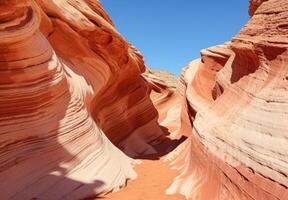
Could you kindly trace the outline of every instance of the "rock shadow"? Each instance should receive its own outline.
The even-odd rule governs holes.
[[[174,150],[188,138],[188,137],[183,135],[178,139],[173,139],[169,138],[170,133],[166,127],[162,126],[159,127],[163,130],[164,135],[161,139],[160,137],[160,142],[158,142],[155,144],[151,144],[153,147],[157,152],[156,154],[140,155],[135,158],[135,159],[152,160],[158,160],[162,157],[168,154]]]

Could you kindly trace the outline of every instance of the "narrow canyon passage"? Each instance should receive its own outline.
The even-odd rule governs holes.
[[[166,191],[169,187],[175,178],[179,175],[179,171],[175,169],[172,169],[171,164],[174,163],[170,161],[176,156],[179,150],[186,146],[186,136],[182,136],[178,139],[169,139],[169,135],[167,138],[163,140],[160,144],[154,146],[158,153],[149,155],[140,156],[139,159],[136,159],[138,164],[135,164],[134,169],[137,174],[137,178],[134,180],[128,180],[127,185],[119,191],[113,193],[109,193],[102,197],[98,197],[98,199],[115,200],[185,200],[185,197],[179,194],[170,195],[166,195]]]
[[[139,176],[136,180],[128,181],[127,187],[123,188],[119,192],[111,193],[99,199],[112,200],[185,200],[184,196],[178,194],[176,195],[165,195],[165,191],[169,186],[172,182],[174,177],[176,177],[179,173],[175,170],[171,170],[168,162],[164,162],[163,158],[158,160],[142,160],[141,164],[135,166],[135,170]]]
[[[140,52],[119,33],[99,0],[0,0],[0,200],[89,200],[94,199],[119,200],[288,200],[288,6],[288,0],[250,0],[249,12],[251,19],[230,42],[201,50],[200,58],[192,61],[184,67],[179,78],[164,70],[156,70],[146,65]]]

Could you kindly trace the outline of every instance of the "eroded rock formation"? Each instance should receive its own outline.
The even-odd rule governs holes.
[[[158,114],[149,97],[150,88],[140,75],[145,69],[142,57],[139,52],[122,37],[114,27],[112,22],[98,1],[55,0],[19,1],[8,0],[0,2],[0,137],[0,199],[80,199],[117,189],[125,184],[127,180],[137,177],[131,167],[132,160],[125,155],[113,145],[110,140],[130,156],[146,153],[154,153],[155,149],[148,143],[162,135],[162,131],[158,125],[157,118]]]
[[[116,190],[125,185],[127,180],[137,177],[132,168],[134,160],[126,156],[135,157],[145,154],[155,154],[160,152],[162,143],[166,145],[164,154],[168,153],[182,141],[183,134],[189,139],[166,158],[180,173],[166,193],[181,193],[189,199],[211,200],[250,199],[256,200],[288,199],[288,142],[287,138],[288,124],[288,69],[286,65],[288,61],[288,22],[288,2],[284,0],[250,0],[249,12],[251,19],[243,29],[230,42],[203,50],[200,59],[191,62],[184,68],[177,84],[174,76],[166,72],[153,70],[145,67],[141,54],[119,34],[98,0],[7,0],[0,3],[0,199],[81,199],[95,196],[109,191]]]
[[[245,27],[227,44],[206,49],[201,52],[201,58],[192,62],[183,70],[182,83],[186,89],[185,94],[188,104],[188,111],[193,127],[193,133],[188,142],[177,151],[178,155],[176,159],[171,158],[174,163],[174,167],[181,171],[181,175],[177,177],[167,192],[172,193],[176,191],[184,194],[187,198],[208,200],[213,199],[255,199],[288,199],[288,142],[287,138],[288,124],[288,70],[287,66],[288,50],[287,30],[288,4],[287,0],[269,0],[267,1],[251,1],[250,12],[252,17]]]

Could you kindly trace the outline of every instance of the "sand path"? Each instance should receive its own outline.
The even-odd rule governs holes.
[[[141,164],[136,166],[135,169],[138,175],[137,179],[129,181],[127,186],[118,192],[109,194],[101,198],[107,200],[185,200],[184,196],[178,195],[173,195],[171,196],[165,195],[165,191],[169,186],[172,182],[173,178],[177,176],[178,172],[170,169],[168,163],[163,162],[160,158],[160,160],[143,160]]]

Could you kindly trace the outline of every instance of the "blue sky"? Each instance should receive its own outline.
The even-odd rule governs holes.
[[[171,0],[101,0],[102,4],[112,19],[119,32],[130,42],[139,49],[144,56],[146,65],[158,69],[165,69],[177,75],[179,75],[183,67],[192,60],[200,56],[199,51],[204,48],[222,43],[231,39],[249,19],[248,12],[248,0],[177,0],[179,1]]]

